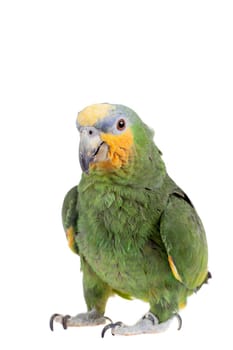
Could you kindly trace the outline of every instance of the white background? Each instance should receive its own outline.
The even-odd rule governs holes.
[[[136,1],[87,1],[56,0],[20,1],[9,0],[0,2],[0,153],[1,174],[0,189],[1,210],[0,257],[0,349],[75,349],[95,347],[105,349],[133,348],[194,349],[223,345],[225,350],[232,348],[232,197],[232,174],[233,58],[233,14],[231,1]],[[169,174],[188,194],[194,203],[205,225],[209,244],[209,268],[214,278],[200,292],[189,299],[188,307],[182,312],[183,328],[179,333],[174,327],[165,334],[130,337],[113,337],[108,333],[103,341],[100,337],[101,327],[63,330],[58,324],[53,334],[48,328],[50,314],[57,312],[75,314],[86,310],[82,294],[82,277],[79,271],[79,260],[67,247],[60,216],[61,205],[66,191],[78,182],[81,174],[78,162],[78,133],[75,127],[76,112],[95,102],[121,103],[133,108],[155,131],[155,142],[163,152]],[[148,310],[147,305],[136,301],[128,302],[116,297],[109,301],[106,314],[114,320],[133,323]]]

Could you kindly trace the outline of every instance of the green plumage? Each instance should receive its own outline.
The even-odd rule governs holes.
[[[116,293],[125,298],[136,298],[149,302],[151,312],[158,317],[160,322],[167,320],[177,311],[181,305],[186,303],[186,298],[201,286],[207,280],[207,244],[204,229],[196,211],[187,196],[172,180],[167,174],[160,152],[154,144],[152,132],[139,118],[135,113],[122,105],[115,108],[130,121],[129,127],[133,135],[134,151],[127,164],[118,169],[92,168],[88,174],[84,173],[78,187],[74,187],[65,198],[63,206],[63,223],[65,230],[73,226],[74,250],[80,255],[83,274],[84,294],[88,309],[96,309],[100,314],[104,314],[106,303],[110,296]],[[170,256],[176,268],[177,275],[169,262]]]

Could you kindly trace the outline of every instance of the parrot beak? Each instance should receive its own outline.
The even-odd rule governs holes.
[[[100,133],[95,127],[82,127],[80,131],[79,158],[80,164],[83,171],[88,174],[89,172],[89,164],[94,163],[108,160],[108,147],[106,143],[101,140]]]

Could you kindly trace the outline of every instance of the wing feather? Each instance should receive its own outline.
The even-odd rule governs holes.
[[[62,219],[63,225],[66,235],[70,249],[74,252],[78,254],[79,250],[75,239],[76,231],[78,216],[77,202],[78,200],[78,186],[74,186],[66,195],[63,202],[62,211]]]
[[[196,289],[204,282],[208,273],[207,266],[208,255],[206,238],[204,228],[200,219],[194,207],[188,197],[181,191],[176,191],[170,195],[167,205],[161,217],[160,224],[160,231],[161,237],[167,252],[168,260],[171,270],[175,278],[185,285],[190,289]]]

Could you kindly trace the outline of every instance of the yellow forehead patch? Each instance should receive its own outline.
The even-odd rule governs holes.
[[[111,104],[95,104],[85,108],[85,109],[80,112],[79,113],[77,119],[78,123],[82,126],[92,126],[96,124],[96,122],[97,122],[108,115],[111,109],[112,111],[113,107]]]

